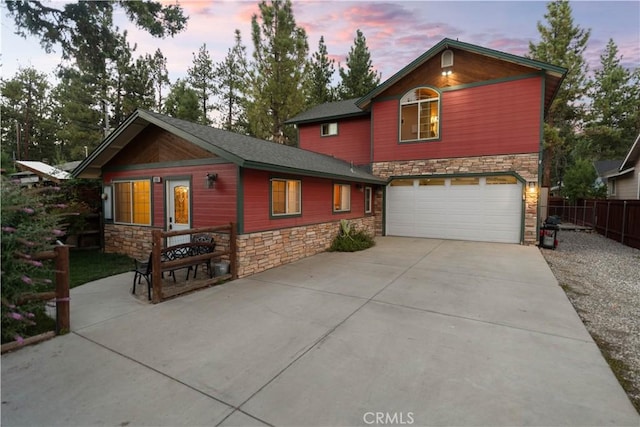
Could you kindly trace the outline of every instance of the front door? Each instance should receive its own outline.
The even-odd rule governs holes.
[[[190,184],[189,180],[182,179],[178,180],[167,180],[167,199],[166,222],[168,231],[183,230],[191,228],[191,216],[190,209],[191,205],[190,196]],[[172,246],[177,244],[189,242],[189,235],[169,237],[167,241],[167,246]]]

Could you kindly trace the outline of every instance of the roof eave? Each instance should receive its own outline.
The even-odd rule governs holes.
[[[621,171],[627,164],[629,162],[636,156],[640,155],[640,134],[639,134],[620,167]]]
[[[347,180],[350,181],[382,185],[386,184],[386,180],[372,176],[368,177],[364,176],[339,174],[294,168],[266,163],[251,161],[246,161],[243,167],[250,169],[262,170],[266,171],[284,173],[295,175],[308,176],[322,178]]]
[[[100,177],[103,166],[116,155],[121,150],[116,150],[103,164],[97,165],[93,165],[97,158],[108,149],[117,140],[120,135],[139,118],[147,122],[147,124],[153,124],[178,136],[214,154],[240,166],[244,165],[244,159],[230,153],[204,141],[197,137],[157,118],[147,113],[143,110],[136,110],[129,116],[109,135],[102,142],[91,154],[76,167],[72,173],[73,178],[96,178]],[[90,168],[91,172],[85,173]],[[125,145],[130,142],[129,140]]]
[[[291,119],[284,122],[286,124],[296,124],[294,125],[303,124],[316,123],[322,121],[332,120],[343,119],[366,116],[370,114],[369,110],[364,110],[361,112],[344,114],[327,116],[322,116],[308,119],[298,120]]]

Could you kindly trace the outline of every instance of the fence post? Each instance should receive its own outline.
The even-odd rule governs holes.
[[[594,201],[593,207],[592,220],[593,225],[593,229],[597,231],[598,224],[597,223],[597,201]]]
[[[627,202],[628,201],[624,200],[623,205],[622,225],[621,233],[621,242],[624,246],[625,227],[626,225],[626,212]]]
[[[583,201],[583,212],[582,225],[583,227],[586,223],[586,213],[587,201],[585,198]]]
[[[236,224],[232,222],[230,225],[230,251],[229,258],[231,266],[232,279],[237,279],[238,275],[237,254],[237,235]]]
[[[161,288],[162,286],[161,280],[162,280],[161,264],[162,232],[161,230],[152,230],[152,258],[151,262],[152,268],[152,302],[155,304],[161,302],[162,298],[161,294],[162,292]]]
[[[608,237],[608,233],[609,217],[610,207],[611,201],[608,201],[607,206],[607,214],[605,228],[605,237]]]
[[[56,290],[56,334],[61,335],[70,332],[70,315],[69,292],[69,246],[54,246],[54,251],[56,254],[55,268]]]

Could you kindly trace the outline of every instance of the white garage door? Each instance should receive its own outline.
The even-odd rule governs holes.
[[[501,175],[482,177],[455,177],[451,178],[437,177],[418,179],[395,179],[388,185],[386,196],[386,235],[436,238],[494,242],[517,243],[521,242],[522,204],[522,184],[512,176]]]

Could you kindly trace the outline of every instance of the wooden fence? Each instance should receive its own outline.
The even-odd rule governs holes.
[[[229,225],[172,231],[152,230],[152,250],[151,263],[152,267],[151,276],[153,293],[152,298],[153,304],[158,303],[165,299],[212,285],[224,280],[237,279],[237,239],[236,224],[230,223]],[[161,256],[162,250],[166,247],[165,240],[170,237],[201,234],[210,233],[219,236],[228,235],[228,243],[222,244],[222,239],[216,240],[216,247],[223,247],[223,250],[217,250],[213,252],[199,255],[190,256],[170,261],[163,261]],[[227,259],[229,263],[229,274],[213,277],[203,280],[195,280],[188,285],[173,288],[170,292],[163,291],[162,273],[186,267],[198,262],[204,262],[208,260],[212,262],[217,259]]]
[[[548,215],[560,217],[565,222],[570,222],[578,225],[591,227],[600,234],[628,246],[640,249],[640,200],[607,200],[587,199],[571,204],[566,200],[561,198],[549,198]]]
[[[69,246],[55,246],[53,250],[45,252],[39,253],[32,258],[36,260],[42,261],[47,260],[54,260],[55,278],[55,291],[36,293],[29,293],[22,295],[18,302],[18,305],[31,301],[41,300],[55,300],[56,306],[56,330],[25,339],[22,343],[14,342],[3,344],[1,348],[1,354],[23,346],[33,344],[51,338],[56,335],[67,334],[70,330],[70,309],[69,286]]]

